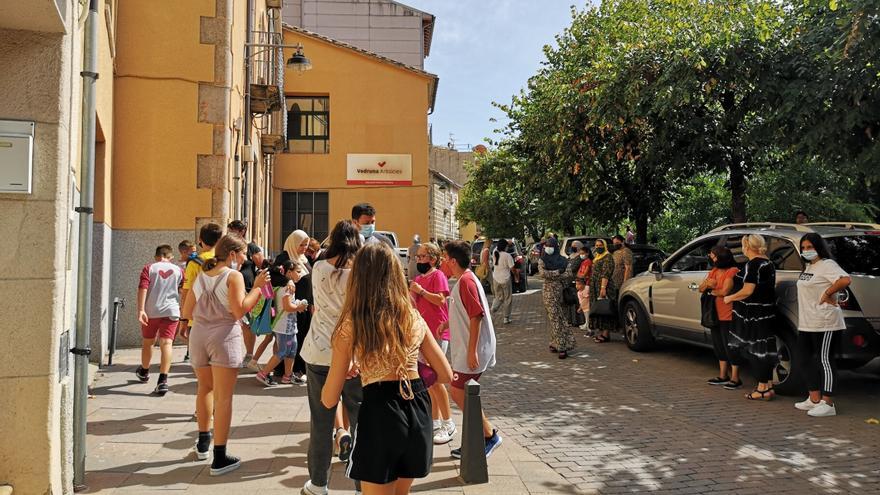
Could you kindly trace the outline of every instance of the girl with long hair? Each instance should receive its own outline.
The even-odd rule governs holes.
[[[334,332],[331,368],[321,395],[322,406],[329,409],[336,407],[347,380],[354,370],[358,370],[363,386],[363,397],[353,449],[346,475],[360,481],[364,495],[383,494],[406,495],[415,479],[429,475],[433,457],[431,402],[425,385],[419,377],[417,362],[419,351],[435,371],[438,383],[448,383],[452,376],[451,368],[424,320],[412,305],[402,265],[396,253],[389,247],[381,243],[364,246],[355,259],[344,306]]]
[[[326,495],[333,450],[336,408],[328,409],[321,404],[321,391],[328,378],[332,354],[331,337],[345,305],[353,259],[362,245],[358,226],[352,220],[342,220],[335,225],[330,235],[330,244],[323,260],[317,261],[312,269],[312,293],[315,309],[309,332],[304,340],[301,355],[306,364],[307,384],[310,412],[310,439],[308,451],[308,468],[310,477],[302,491],[305,495]],[[358,410],[362,398],[361,379],[356,375],[345,381],[341,389],[342,403],[347,411],[353,428],[357,426]]]
[[[214,454],[210,472],[211,476],[224,474],[240,467],[240,459],[227,454],[226,449],[232,414],[232,400],[238,374],[244,358],[244,343],[240,320],[259,300],[262,288],[267,282],[267,274],[263,270],[256,276],[253,288],[245,295],[243,275],[237,269],[246,258],[247,242],[235,235],[226,235],[219,240],[215,247],[215,256],[204,263],[202,272],[195,281],[192,289],[187,295],[182,312],[184,318],[194,320],[189,342],[191,364],[198,380],[196,410],[199,432],[196,450],[198,459],[207,459],[211,441],[210,422],[212,414],[214,418]]]
[[[726,389],[732,390],[743,386],[739,374],[740,359],[737,353],[731,353],[728,347],[728,342],[733,320],[733,304],[723,302],[724,296],[730,294],[733,288],[735,275],[739,272],[731,251],[726,246],[715,246],[710,249],[709,258],[713,267],[699,287],[701,293],[710,293],[714,298],[714,304],[717,315],[718,325],[710,329],[715,355],[719,362],[719,375],[706,381],[709,385],[722,386]]]

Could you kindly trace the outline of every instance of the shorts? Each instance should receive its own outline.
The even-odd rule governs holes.
[[[455,388],[461,389],[465,389],[466,384],[469,380],[473,379],[478,382],[482,374],[483,373],[470,374],[453,371],[451,386]]]
[[[423,478],[430,473],[433,457],[433,432],[430,399],[424,384],[419,378],[411,381],[415,398],[408,401],[399,395],[399,381],[383,381],[363,386],[363,400],[360,407],[352,452],[346,474],[350,479],[379,484],[386,484],[401,478]]]
[[[210,325],[206,326],[196,322],[190,333],[189,344],[190,361],[193,368],[201,368],[209,366],[228,368],[240,368],[244,360],[244,343],[241,326],[237,321],[234,325]]]
[[[296,334],[286,335],[287,334],[274,333],[277,346],[275,353],[275,356],[279,359],[292,359],[296,356],[298,344]]]
[[[147,325],[142,325],[141,328],[142,337],[145,339],[154,339],[158,337],[164,339],[169,339],[173,340],[175,338],[179,320],[174,320],[170,318],[150,318]]]

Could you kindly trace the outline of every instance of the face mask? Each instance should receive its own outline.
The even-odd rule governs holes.
[[[233,270],[238,270],[239,268],[239,264],[238,262],[233,260],[229,264],[229,268],[231,268]]]
[[[425,274],[426,273],[430,270],[432,264],[428,263],[417,263],[416,267],[418,272],[421,274]]]
[[[610,251],[614,252],[615,251],[619,250],[621,247],[621,245],[619,244],[612,244]]]
[[[805,260],[810,261],[815,260],[818,256],[818,255],[817,251],[813,250],[807,250],[802,252],[802,256]]]
[[[555,252],[555,248],[551,247],[545,247],[544,250],[547,255],[551,255]]]
[[[373,233],[375,229],[375,225],[373,224],[369,224],[365,225],[360,226],[360,233],[366,238],[370,237]]]
[[[716,262],[710,257],[711,258],[707,258],[707,259],[709,266],[714,266]]]
[[[605,253],[605,248],[603,247],[596,247],[595,250],[596,253],[600,255]]]
[[[582,260],[586,259],[588,255],[583,254],[579,255],[580,256],[578,257]]]

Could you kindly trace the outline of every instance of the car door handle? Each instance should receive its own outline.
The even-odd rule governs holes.
[[[689,290],[693,291],[697,291],[699,289],[699,285],[695,283],[690,283],[688,286]]]

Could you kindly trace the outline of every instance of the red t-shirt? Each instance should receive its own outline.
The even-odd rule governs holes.
[[[707,277],[716,280],[716,287],[718,291],[723,287],[725,280],[732,279],[738,273],[739,269],[734,267],[726,269],[713,268]],[[732,317],[733,303],[725,304],[723,300],[724,296],[716,296],[715,304],[718,315],[719,321],[732,321]]]
[[[470,318],[482,317],[485,313],[477,286],[479,282],[475,274],[468,270],[462,276],[460,282],[460,296],[466,311]]]
[[[449,321],[448,308],[446,304],[438,306],[419,294],[414,295],[416,306],[432,333],[436,334],[437,328],[443,323]],[[450,294],[448,279],[441,270],[435,270],[427,274],[415,276],[414,281],[423,287],[427,292],[435,294],[441,294],[445,297]],[[440,337],[441,340],[449,340],[450,338],[448,327]]]

